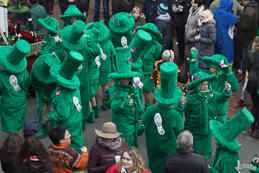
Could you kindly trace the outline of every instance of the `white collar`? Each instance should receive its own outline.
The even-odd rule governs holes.
[[[122,166],[121,173],[128,173],[124,167],[122,164]],[[133,173],[138,173],[136,171],[132,171],[134,172],[130,172]]]

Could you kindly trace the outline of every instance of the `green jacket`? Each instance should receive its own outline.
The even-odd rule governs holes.
[[[119,79],[117,79],[114,84],[109,91],[109,95],[111,100],[112,120],[112,122],[116,124],[118,132],[123,133],[122,137],[124,137],[127,142],[128,146],[134,146],[138,148],[138,143],[137,139],[138,135],[138,130],[140,129],[139,120],[143,110],[139,96],[138,89],[133,87],[132,84],[132,79],[129,85],[125,85],[121,83]],[[133,104],[129,105],[130,98],[131,99],[133,99]]]
[[[221,147],[217,147],[215,153],[213,160],[214,161],[209,162],[210,168],[211,173],[236,173],[238,172],[237,169],[238,164],[239,156],[238,152],[231,152]]]
[[[54,128],[55,127],[64,125],[68,128],[67,129],[71,135],[71,147],[75,149],[80,153],[82,153],[83,152],[79,149],[83,146],[83,140],[82,121],[81,100],[80,93],[79,89],[71,90],[67,89],[63,87],[57,87],[52,96],[53,112],[48,113],[47,117],[52,123]]]
[[[26,88],[28,88],[31,84],[31,78],[26,70],[19,74],[13,74],[8,72],[3,69],[3,70],[0,71],[0,95],[2,96],[2,100],[0,109],[1,113],[1,129],[6,132],[16,132],[24,126],[25,122],[26,111],[27,97],[27,93]]]
[[[122,34],[115,33],[111,31],[110,32],[110,39],[115,48],[129,46],[133,38],[133,33],[131,30],[126,33]]]
[[[176,152],[177,145],[176,140],[177,142],[177,137],[181,132],[183,128],[183,123],[181,115],[176,111],[175,111],[173,107],[165,107],[159,104],[155,105],[151,105],[145,112],[142,117],[142,121],[145,126],[145,131],[147,151],[149,163],[149,169],[154,173],[162,173],[165,159],[168,155]],[[156,116],[161,117],[161,126],[154,120]]]
[[[33,27],[35,32],[36,31],[38,33],[44,33],[44,29],[43,27],[38,21],[39,18],[46,18],[47,16],[45,8],[37,3],[33,5],[32,5],[29,10],[30,15],[31,15]]]
[[[42,42],[41,45],[41,49],[38,54],[41,55],[49,53],[56,52],[58,48],[58,44],[55,42],[55,38],[53,38],[57,36],[51,36],[51,38],[49,34],[47,34],[46,36],[45,34],[44,41],[46,42]]]
[[[94,50],[96,49],[96,47],[93,49],[95,52],[96,53],[90,54],[88,52],[88,59],[87,57],[88,63],[88,67],[89,81],[90,85],[98,85],[99,79],[99,75],[100,73],[99,68],[101,65],[100,45],[99,43],[97,44],[98,50]],[[88,45],[89,48],[93,48],[92,47]],[[99,54],[94,54],[97,53]]]

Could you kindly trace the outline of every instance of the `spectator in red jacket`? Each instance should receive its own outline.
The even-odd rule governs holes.
[[[96,141],[95,143],[91,149],[89,154],[88,173],[105,173],[109,167],[117,163],[115,158],[120,158],[121,155],[124,149],[127,148],[127,144],[125,139],[119,136],[122,134],[116,131],[116,126],[114,123],[110,122],[105,122],[107,123],[104,123],[101,131],[97,130],[95,130],[96,134],[97,134]]]

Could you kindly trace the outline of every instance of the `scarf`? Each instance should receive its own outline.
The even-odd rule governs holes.
[[[120,146],[121,148],[121,142],[122,142],[120,137],[114,138],[116,139],[112,142],[108,142],[103,139],[103,138],[98,136],[98,141],[101,146],[106,147],[111,150],[117,150]]]

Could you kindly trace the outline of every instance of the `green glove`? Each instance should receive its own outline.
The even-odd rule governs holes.
[[[190,50],[192,57],[192,59],[197,59],[197,50]]]

